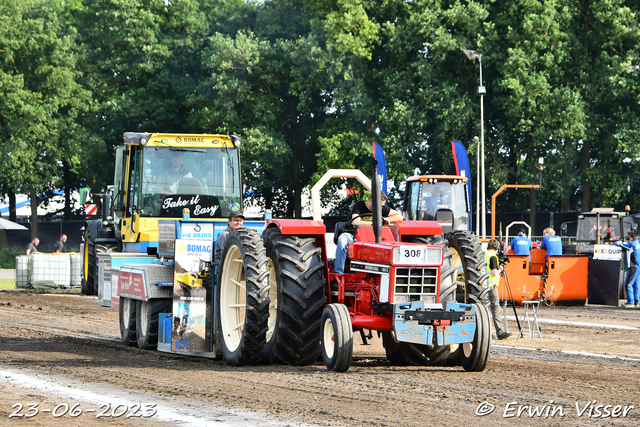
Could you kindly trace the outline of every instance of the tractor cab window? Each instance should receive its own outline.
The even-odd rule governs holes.
[[[407,220],[418,220],[417,215],[419,210],[420,204],[420,182],[418,181],[407,183],[407,191],[409,191],[409,198],[408,204],[405,215]]]
[[[467,213],[467,207],[465,195],[466,187],[464,184],[455,184],[443,181],[434,183],[422,182],[421,202],[420,211],[424,212],[424,219],[434,219],[437,211],[444,209],[450,209],[456,218]]]
[[[140,200],[138,212],[141,216],[166,217],[181,217],[184,207],[189,209],[191,217],[220,218],[227,217],[230,211],[240,209],[240,177],[238,163],[238,154],[236,148],[164,147],[144,147],[140,164],[140,173],[142,177],[140,188]]]
[[[620,230],[618,229],[619,219],[610,217],[600,216],[599,221],[596,215],[592,217],[588,217],[578,223],[577,239],[583,241],[591,241],[595,242],[599,238],[601,243],[608,242],[612,242],[619,239],[622,235]]]

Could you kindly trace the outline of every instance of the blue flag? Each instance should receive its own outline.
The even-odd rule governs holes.
[[[378,175],[381,185],[381,190],[387,195],[387,172],[386,161],[384,153],[382,147],[376,142],[374,142],[374,156],[378,163],[377,164]]]
[[[468,178],[467,185],[467,193],[469,204],[469,230],[472,231],[472,199],[471,174],[469,160],[465,147],[460,141],[455,140],[451,142],[454,162],[456,169],[456,175]]]

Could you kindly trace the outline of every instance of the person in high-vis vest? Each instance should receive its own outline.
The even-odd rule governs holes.
[[[505,331],[500,316],[500,312],[499,297],[497,288],[500,281],[500,269],[497,254],[497,250],[499,246],[499,242],[495,239],[491,239],[488,244],[488,248],[485,254],[485,258],[489,275],[487,283],[489,290],[488,295],[497,339],[502,340],[511,336],[512,334]]]

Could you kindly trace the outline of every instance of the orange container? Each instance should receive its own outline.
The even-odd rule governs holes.
[[[522,301],[537,299],[544,294],[547,300],[557,304],[572,305],[584,305],[588,294],[588,257],[583,255],[550,256],[548,266],[549,270],[546,288],[546,293],[544,287],[544,278],[546,249],[532,249],[531,254],[531,263],[527,255],[515,255],[509,254],[510,262],[505,264],[506,281],[503,277],[497,290],[501,299],[506,299],[522,305]]]
[[[506,299],[521,304],[523,300],[533,300],[538,299],[542,292],[543,284],[543,278],[542,274],[532,274],[530,268],[529,257],[526,255],[509,255],[510,262],[505,264],[504,269],[506,275],[502,277],[498,288],[498,292],[501,299]],[[539,270],[539,266],[532,264],[534,273]],[[532,261],[535,259],[532,253]],[[541,267],[544,269],[544,262]],[[544,260],[544,254],[542,259]]]
[[[555,303],[569,305],[584,305],[588,295],[588,257],[584,255],[566,255],[562,256],[549,256],[549,276],[547,281],[546,292],[547,299]]]

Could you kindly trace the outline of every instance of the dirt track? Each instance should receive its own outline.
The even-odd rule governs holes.
[[[173,421],[156,417],[102,417],[86,412],[74,418],[67,414],[56,418],[42,411],[30,418],[8,416],[18,409],[14,404],[23,403],[22,415],[27,413],[27,403],[38,403],[38,409],[53,409],[63,402],[83,408],[99,408],[76,397],[69,398],[68,391],[39,391],[20,384],[19,373],[45,381],[68,383],[86,393],[102,393],[107,403],[118,392],[131,399],[130,403],[169,405],[179,412],[186,407],[204,425],[248,425],[251,421],[240,412],[228,417],[202,414],[207,408],[218,407],[258,412],[256,426],[271,423],[290,425],[311,424],[345,426],[377,425],[384,426],[465,425],[485,426],[502,425],[637,425],[640,419],[640,310],[598,306],[578,307],[541,307],[539,315],[544,340],[512,339],[495,342],[487,369],[480,373],[466,373],[460,367],[426,368],[391,366],[381,358],[383,351],[378,338],[374,339],[371,346],[355,348],[358,358],[347,373],[328,372],[322,364],[305,367],[274,366],[230,367],[221,361],[176,356],[124,346],[119,342],[118,314],[116,310],[97,306],[96,299],[72,294],[35,294],[22,291],[2,291],[0,298],[0,425],[23,426],[115,425],[129,426],[174,425],[195,425],[194,421]],[[596,418],[596,405],[614,405],[606,409],[618,417]],[[523,405],[536,406],[543,416],[529,416],[529,407],[517,417],[518,408]],[[549,321],[624,326],[629,329],[553,323]],[[495,409],[486,416],[476,415],[492,405]],[[577,415],[576,402],[580,409],[587,407],[582,416]],[[515,321],[509,321],[509,329],[515,330]],[[613,358],[595,357],[597,355],[618,356]],[[587,356],[570,352],[593,353]],[[627,406],[627,416],[621,416]]]

